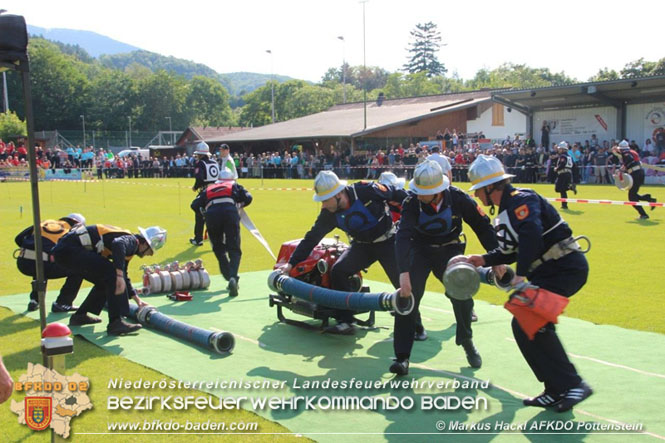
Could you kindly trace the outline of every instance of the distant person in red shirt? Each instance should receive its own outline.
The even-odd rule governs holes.
[[[25,160],[27,157],[27,151],[24,145],[22,145],[17,148],[17,153],[19,160]]]

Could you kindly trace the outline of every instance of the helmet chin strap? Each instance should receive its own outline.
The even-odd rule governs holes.
[[[492,185],[489,185],[483,188],[485,193],[486,198],[488,202],[490,205],[489,214],[494,217],[495,211],[495,207],[490,195],[493,192],[494,188]],[[490,187],[492,188],[490,191]]]

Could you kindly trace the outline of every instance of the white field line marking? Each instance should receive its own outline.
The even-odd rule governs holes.
[[[411,364],[412,367],[417,367],[452,376],[452,377],[465,379],[471,381],[478,381],[482,382],[482,380],[472,377],[467,377],[459,374],[437,369],[431,368],[427,366],[419,364]],[[597,415],[581,409],[575,408],[574,411],[583,415],[588,416],[597,420],[603,420],[612,423],[625,426],[629,424],[617,420]],[[490,385],[504,391],[509,393],[514,396],[522,398],[527,398],[527,395],[517,391],[492,383]],[[645,431],[640,432],[641,433],[663,440],[665,440],[665,436]]]
[[[602,364],[607,366],[619,368],[635,372],[643,375],[661,378],[665,378],[665,375],[651,372],[645,371],[635,368],[602,360],[591,357],[575,354],[568,352],[568,354],[574,357],[591,361]],[[516,343],[513,338],[506,337],[506,340]]]
[[[425,308],[431,310],[439,312],[441,312],[449,314],[453,314],[453,311],[439,308],[432,307],[424,305],[420,305],[421,308]]]

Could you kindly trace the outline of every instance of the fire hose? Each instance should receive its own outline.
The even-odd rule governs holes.
[[[279,271],[273,271],[268,278],[268,285],[272,290],[335,309],[344,309],[358,311],[392,311],[400,315],[409,315],[413,309],[415,302],[412,294],[408,298],[400,297],[399,292],[390,293],[386,292],[378,293],[347,292],[334,290],[309,284],[292,277],[283,274]]]
[[[159,312],[155,307],[147,306],[140,308],[133,304],[130,304],[130,316],[146,327],[153,328],[163,332],[170,336],[176,337],[188,342],[204,348],[212,350],[220,354],[230,353],[233,349],[235,345],[235,341],[234,337],[230,332],[220,331],[211,331],[181,322]]]

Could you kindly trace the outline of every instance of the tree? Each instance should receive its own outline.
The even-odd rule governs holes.
[[[166,123],[165,116],[171,116],[183,113],[187,89],[187,83],[184,77],[171,74],[161,70],[138,81],[135,85],[135,94],[136,100],[132,109],[132,115],[135,129],[154,131],[163,129]]]
[[[8,113],[0,113],[0,139],[7,141],[8,140],[15,139],[19,136],[23,136],[27,135],[27,129],[25,121],[20,120],[16,113],[12,112]]]
[[[186,111],[191,114],[188,122],[182,122],[184,127],[188,125],[202,126],[232,126],[235,120],[234,116],[229,105],[229,95],[226,89],[216,80],[207,77],[199,76],[194,76],[191,81],[188,87],[188,94],[186,100]]]
[[[567,76],[563,73],[551,73],[548,68],[531,68],[522,64],[506,63],[493,70],[489,71],[486,69],[479,70],[474,78],[466,82],[466,86],[471,89],[494,88],[515,88],[519,89],[545,87],[557,85],[568,84],[576,82],[576,80]]]
[[[441,81],[442,77],[428,78],[426,71],[417,73],[404,75],[399,73],[394,73],[389,76],[385,86],[384,91],[386,98],[390,99],[412,97],[440,94],[448,91],[443,90]]]
[[[318,86],[309,85],[305,85],[292,93],[286,98],[284,107],[287,112],[283,117],[287,119],[295,118],[323,111],[335,104],[335,91],[331,89]]]
[[[122,71],[107,69],[103,68],[99,74],[92,79],[90,93],[91,101],[86,107],[86,122],[90,129],[113,130],[125,130],[127,126],[127,117],[131,115],[132,107],[136,103],[135,90],[132,79]]]
[[[341,90],[339,86],[333,88],[309,84],[301,80],[292,80],[278,84],[274,81],[275,110],[275,117],[278,122],[300,117],[322,111],[332,106],[338,97],[341,97]],[[271,82],[264,86],[244,96],[245,103],[239,119],[241,126],[261,126],[271,123]]]
[[[599,70],[598,73],[593,76],[588,80],[591,82],[598,82],[603,81],[618,80],[620,77],[618,73],[614,70],[613,70],[606,67]]]
[[[407,50],[409,54],[407,63],[403,66],[403,70],[412,74],[421,72],[425,72],[428,77],[439,75],[444,75],[447,71],[444,65],[440,63],[436,55],[441,45],[441,38],[440,33],[437,29],[437,25],[431,22],[421,24],[417,24],[415,29],[410,32],[413,40],[409,45],[410,46]]]
[[[642,57],[640,59],[627,63],[621,71],[621,78],[634,78],[658,75],[662,75],[665,74],[665,58],[661,59],[657,62],[645,61]]]
[[[34,124],[37,129],[77,128],[81,125],[79,116],[85,112],[83,104],[86,100],[89,88],[89,81],[86,75],[89,66],[83,63],[73,56],[63,54],[57,45],[42,39],[35,39],[30,42],[29,50],[30,60],[33,107],[35,111]]]

